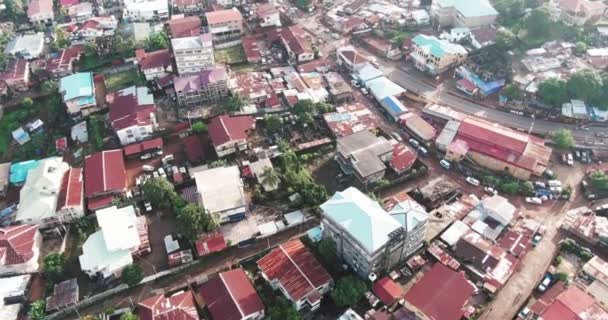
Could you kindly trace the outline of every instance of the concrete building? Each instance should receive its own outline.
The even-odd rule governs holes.
[[[195,180],[201,203],[210,213],[218,216],[221,223],[238,221],[244,219],[246,215],[248,206],[243,187],[243,182],[240,176],[240,172],[237,166],[221,167],[209,169],[205,167],[196,167],[189,170]]]
[[[551,0],[548,4],[549,11],[551,18],[555,21],[560,20],[569,25],[583,26],[589,22],[597,21],[603,17],[608,6],[601,1],[579,0]]]
[[[372,183],[383,178],[385,173],[386,167],[385,163],[389,162],[392,158],[393,154],[393,145],[383,137],[377,137],[368,130],[362,130],[347,136],[337,139],[337,155],[336,159],[343,171],[348,174],[354,174],[359,181],[364,184]]]
[[[491,4],[489,0],[439,0],[433,2],[431,10],[431,16],[434,22],[441,27],[467,27],[472,28],[492,24],[494,23],[499,14]]]
[[[4,86],[4,95],[9,90],[13,92],[20,92],[27,91],[29,88],[30,73],[29,62],[24,59],[17,59],[8,64],[7,68],[4,72],[0,72],[0,86]]]
[[[214,46],[217,48],[228,47],[236,45],[241,43],[240,39],[243,32],[243,17],[236,7],[231,9],[213,11],[205,13],[209,32],[212,34]]]
[[[146,53],[143,48],[135,50],[136,56],[139,68],[144,75],[147,81],[149,81],[162,78],[169,75],[173,72],[173,66],[170,49],[163,49]]]
[[[196,305],[196,300],[192,291],[178,291],[169,296],[157,295],[149,297],[139,302],[137,306],[137,312],[139,319],[146,320],[200,320]]]
[[[460,64],[466,59],[467,53],[466,49],[460,45],[451,43],[445,40],[442,40],[432,36],[428,36],[420,34],[415,37],[412,41],[412,50],[410,56],[416,68],[424,72],[434,75],[440,74],[447,70]]]
[[[423,245],[428,216],[423,207],[409,197],[397,203],[388,211],[353,186],[343,191],[335,193],[331,198],[320,206],[322,213],[322,224],[324,236],[333,240],[336,244],[337,255],[363,278],[367,278],[371,273],[381,273],[389,271],[403,262]]]
[[[36,24],[47,24],[52,23],[54,19],[53,2],[52,0],[32,0],[28,5],[27,11],[27,15],[31,23]]]
[[[172,39],[171,42],[172,49],[176,64],[177,72],[180,76],[192,74],[195,74],[204,69],[215,65],[212,37],[209,33],[199,35],[190,37],[176,38]]]
[[[214,66],[200,71],[195,75],[175,77],[173,83],[178,103],[180,106],[191,107],[198,106],[205,102],[218,101],[227,97],[229,93],[229,89],[228,85],[229,77],[227,71],[223,66]]]
[[[93,75],[90,71],[83,73],[77,73],[61,78],[60,81],[59,91],[67,108],[68,112],[71,116],[87,116],[91,113],[98,110],[95,95],[95,88],[93,79]]]
[[[255,9],[255,15],[258,20],[259,26],[263,28],[266,27],[280,27],[281,25],[280,15],[279,12],[272,3],[265,3],[263,4],[259,4]]]
[[[124,0],[123,19],[134,21],[147,21],[157,19],[165,19],[169,17],[169,7],[168,0]]]
[[[5,47],[4,54],[16,57],[20,57],[27,60],[30,60],[38,58],[41,56],[44,50],[44,34],[40,33],[30,34],[20,35],[16,37],[7,43]]]
[[[137,142],[145,139],[151,136],[159,127],[156,119],[155,112],[156,108],[152,94],[148,92],[148,88],[132,86],[113,93],[109,100],[109,115],[110,125],[118,137],[121,145],[125,145]]]
[[[255,120],[250,116],[239,116],[231,117],[227,115],[224,115],[213,118],[209,123],[208,128],[208,133],[218,157],[224,157],[224,156],[248,149],[248,142],[249,132],[255,129]]]

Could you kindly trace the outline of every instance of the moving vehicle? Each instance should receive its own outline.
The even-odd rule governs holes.
[[[465,181],[468,183],[474,186],[479,186],[480,184],[479,180],[476,179],[472,177],[467,177],[466,176]]]
[[[428,155],[428,151],[425,147],[421,146],[419,146],[418,149],[419,153],[424,156]]]
[[[451,163],[445,159],[442,159],[440,162],[440,164],[444,169],[449,170],[450,170],[451,166]]]
[[[526,197],[525,200],[526,203],[528,203],[540,205],[542,204],[542,202],[541,198],[535,197]]]

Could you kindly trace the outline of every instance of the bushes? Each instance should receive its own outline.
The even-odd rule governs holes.
[[[587,249],[582,247],[575,241],[571,239],[566,239],[560,242],[560,251],[562,251],[570,253],[575,255],[585,262],[590,260],[594,255]]]

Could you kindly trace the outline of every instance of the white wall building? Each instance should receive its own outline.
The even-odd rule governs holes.
[[[215,65],[212,35],[207,33],[198,36],[178,38],[171,39],[171,44],[176,64],[178,75],[186,75],[195,74],[204,69]]]
[[[137,87],[133,86],[114,93],[112,101],[109,101],[109,116],[111,125],[118,137],[121,144],[125,145],[137,142],[145,139],[152,135],[158,129],[158,125],[155,114],[156,107],[155,106],[153,95],[148,92],[148,87]]]
[[[168,0],[124,0],[123,19],[132,20],[144,21],[156,19],[164,19],[169,17],[169,7]]]
[[[489,0],[437,0],[432,2],[431,15],[435,23],[442,27],[448,27],[452,26],[457,27],[468,27],[470,28],[493,24],[498,16],[498,13],[490,3]]]
[[[191,168],[190,172],[194,177],[198,191],[201,197],[202,205],[212,214],[218,215],[221,223],[241,220],[245,217],[247,210],[247,200],[244,193],[243,182],[240,176],[240,172],[237,166],[221,167],[209,169],[202,167]]]
[[[412,49],[410,56],[416,67],[420,70],[428,73],[432,75],[440,74],[452,67],[454,67],[462,63],[466,59],[467,53],[466,49],[460,45],[451,43],[446,40],[442,40],[432,36],[428,36],[420,34],[415,37],[412,41]]]

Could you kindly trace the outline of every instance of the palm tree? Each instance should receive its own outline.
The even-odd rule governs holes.
[[[224,106],[227,112],[238,112],[243,111],[244,107],[245,107],[245,103],[242,99],[238,93],[236,93],[230,97],[226,102]]]
[[[280,176],[273,167],[266,167],[263,172],[260,176],[260,182],[264,185],[271,187],[275,187],[279,184],[280,180]]]

